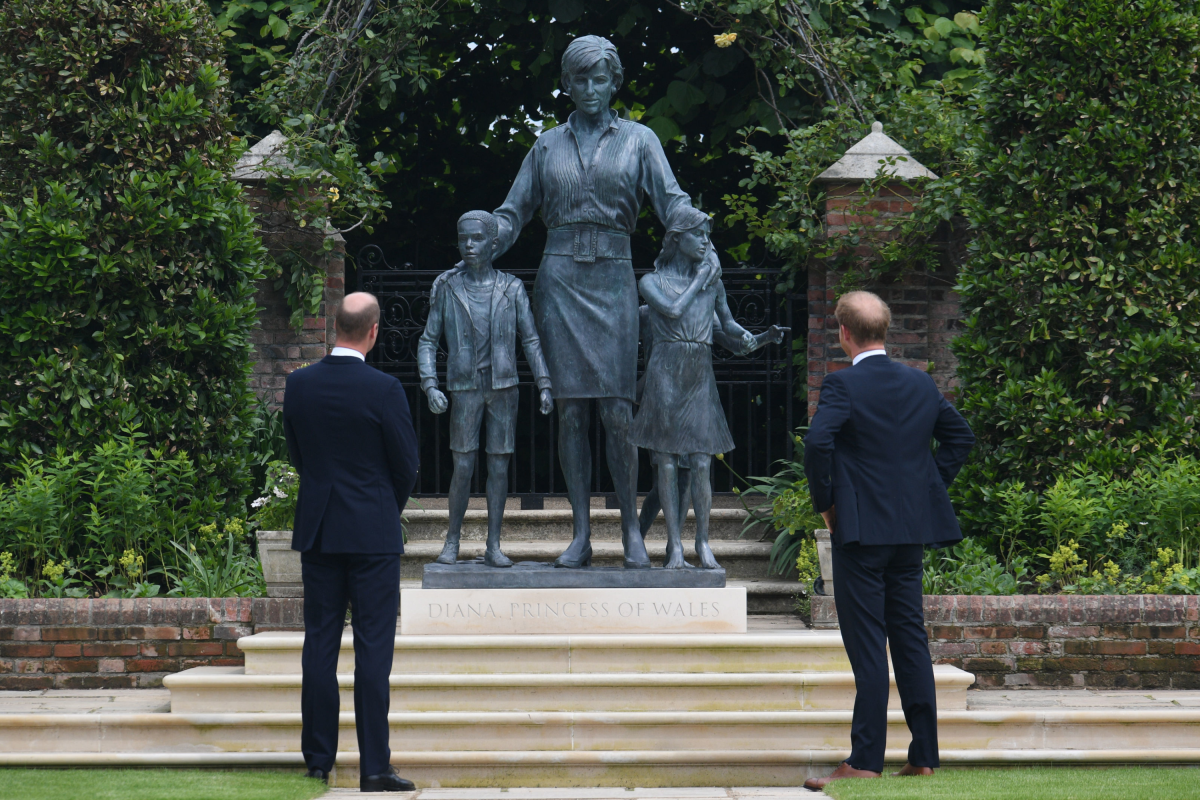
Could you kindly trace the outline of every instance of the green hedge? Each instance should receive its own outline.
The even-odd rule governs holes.
[[[0,8],[0,479],[17,475],[22,457],[51,453],[61,446],[80,453],[135,428],[168,458],[183,452],[196,463],[202,486],[238,505],[248,489],[248,443],[256,405],[248,384],[251,327],[255,323],[254,282],[260,276],[262,252],[251,215],[230,175],[238,150],[229,134],[228,96],[221,43],[204,0],[11,0]]]
[[[956,344],[962,387],[960,406],[980,438],[972,463],[959,481],[964,516],[973,532],[985,532],[995,521],[991,487],[1017,485],[1041,494],[1056,476],[1082,464],[1108,474],[1129,475],[1147,453],[1195,454],[1196,377],[1200,370],[1200,252],[1196,242],[1200,213],[1200,93],[1197,82],[1200,35],[1195,4],[1160,0],[1056,0],[1037,3],[993,0],[984,20],[988,73],[982,116],[988,131],[980,153],[973,250],[959,280],[968,327]]]

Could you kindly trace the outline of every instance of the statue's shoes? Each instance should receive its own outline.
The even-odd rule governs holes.
[[[581,558],[577,560],[569,559],[565,553],[555,560],[554,567],[573,569],[577,569],[590,566],[592,557],[592,547],[588,545]]]
[[[459,543],[447,541],[444,546],[442,551],[435,561],[435,563],[446,565],[454,565],[457,563],[459,550]]]
[[[498,549],[494,551],[488,550],[483,557],[483,563],[489,567],[498,568],[507,568],[513,566],[513,562]]]

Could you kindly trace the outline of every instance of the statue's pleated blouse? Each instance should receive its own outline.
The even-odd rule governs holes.
[[[628,234],[635,229],[643,197],[648,197],[660,220],[667,221],[679,204],[691,205],[688,196],[680,189],[656,135],[642,124],[618,118],[612,111],[610,127],[602,134],[589,168],[585,169],[576,141],[573,124],[578,112],[573,113],[566,123],[542,134],[527,155],[503,205],[493,212],[499,218],[500,244],[497,255],[508,250],[539,207],[546,226],[551,229],[578,223],[595,224]]]

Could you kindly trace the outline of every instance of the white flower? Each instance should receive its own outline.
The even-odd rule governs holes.
[[[268,502],[268,498],[264,497],[260,497],[252,502],[252,508],[260,508]]]
[[[286,498],[287,496],[286,492],[285,492],[277,486],[273,488],[274,495],[279,498]]]

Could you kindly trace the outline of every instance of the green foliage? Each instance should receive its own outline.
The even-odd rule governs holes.
[[[15,562],[11,553],[7,552],[0,552],[0,598],[26,598],[30,595],[26,583],[12,576],[15,569]]]
[[[6,580],[19,580],[43,596],[82,596],[90,590],[119,596],[153,596],[161,586],[154,576],[177,561],[172,541],[198,541],[202,526],[223,516],[223,503],[208,492],[208,485],[191,460],[181,453],[169,455],[161,449],[148,449],[136,434],[98,444],[89,451],[73,453],[61,448],[47,457],[22,461],[18,477],[9,486],[0,486],[0,592]]]
[[[926,551],[923,578],[923,590],[925,594],[953,595],[1017,595],[1028,575],[1028,568],[1024,558],[1013,559],[1011,571],[980,543],[972,539],[966,539],[947,549],[931,549]]]
[[[230,174],[237,152],[228,133],[228,94],[219,39],[202,0],[147,0],[133,4],[104,0],[18,0],[0,5],[0,356],[0,479],[28,479],[24,458],[51,457],[59,448],[86,453],[134,425],[166,459],[190,458],[203,494],[239,504],[247,488],[247,429],[254,413],[248,385],[249,334],[257,316],[253,296],[262,251],[252,218]],[[78,524],[123,526],[122,540],[144,536],[131,519]],[[37,514],[56,516],[57,508],[23,510],[35,530]],[[104,499],[106,476],[95,475],[102,485],[79,490]]]
[[[294,468],[285,461],[273,461],[268,467],[262,495],[251,503],[254,510],[254,521],[259,530],[292,530],[299,490],[299,477]]]
[[[1200,150],[1195,145],[1200,108],[1197,81],[1200,29],[1194,5],[1167,0],[1021,2],[995,0],[989,8],[984,29],[988,78],[981,111],[988,135],[980,139],[970,214],[977,234],[959,281],[967,328],[956,344],[962,388],[960,406],[980,439],[972,460],[959,479],[960,508],[970,517],[985,516],[991,486],[1018,484],[1043,496],[1043,512],[1056,546],[1073,537],[1089,552],[1093,543],[1062,525],[1055,503],[1091,537],[1104,528],[1056,479],[1075,480],[1074,465],[1085,464],[1115,480],[1129,477],[1148,451],[1195,454],[1195,377],[1200,366],[1200,305],[1194,302],[1200,257],[1194,225],[1200,210]]]
[[[176,542],[171,543],[183,559],[183,568],[167,571],[173,587],[168,596],[197,597],[265,596],[265,583],[260,564],[249,550],[243,537],[244,528],[237,519],[226,523],[223,547],[207,547],[201,552],[193,544],[186,548]],[[215,544],[223,541],[215,533],[215,524],[200,529],[205,544]]]
[[[796,453],[793,461],[780,461],[781,470],[773,476],[741,479],[748,487],[740,491],[735,489],[748,513],[742,536],[765,525],[776,534],[770,555],[769,569],[773,574],[788,575],[797,564],[808,541],[815,547],[811,531],[824,527],[824,520],[813,510],[803,466],[803,439],[799,436],[795,436]]]
[[[368,94],[381,111],[394,103],[398,92],[421,92],[436,74],[423,51],[426,31],[436,23],[441,0],[334,0],[320,3],[297,0],[269,3],[229,0],[218,9],[217,26],[228,41],[235,71],[243,72],[241,108],[250,121],[281,131],[285,138],[277,156],[261,164],[270,201],[281,213],[266,217],[263,231],[274,257],[269,273],[292,309],[291,324],[299,330],[306,315],[317,315],[324,292],[324,256],[334,250],[334,235],[361,228],[368,234],[390,204],[379,189],[378,178],[396,169],[380,151],[369,161],[361,156],[356,132],[358,106]]]

